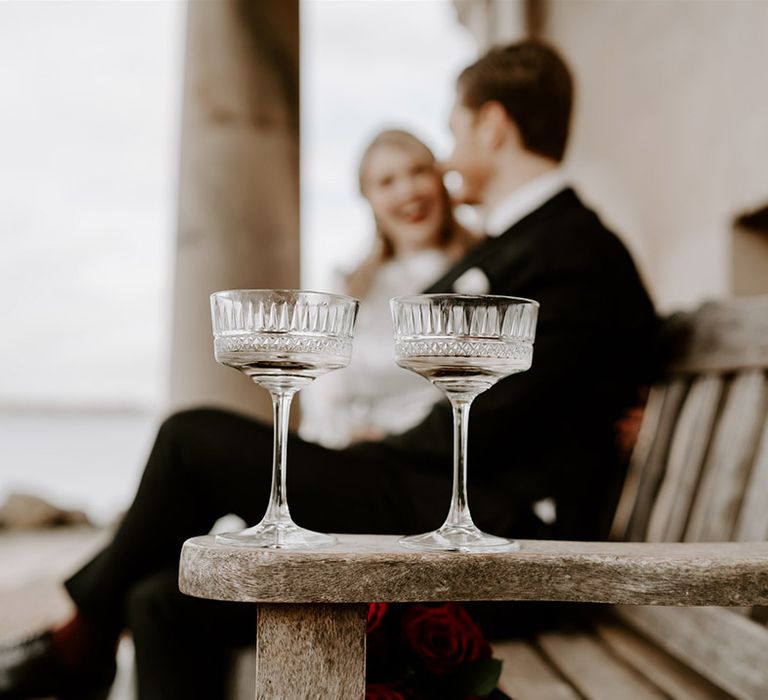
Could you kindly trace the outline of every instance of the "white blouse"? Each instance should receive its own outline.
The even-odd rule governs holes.
[[[410,253],[386,262],[378,269],[366,296],[361,301],[355,329],[352,358],[349,366],[320,377],[298,393],[301,410],[300,437],[333,448],[345,447],[365,430],[387,435],[402,432],[417,424],[427,415],[434,403],[443,397],[443,393],[421,376],[399,367],[395,362],[392,324],[389,301],[392,296],[419,293],[438,279],[451,262],[443,251],[432,249]]]

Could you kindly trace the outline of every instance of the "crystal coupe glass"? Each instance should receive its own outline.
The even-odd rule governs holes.
[[[504,377],[527,370],[531,365],[538,308],[538,303],[529,299],[492,295],[423,294],[393,298],[390,302],[394,325],[396,361],[400,366],[422,375],[445,392],[452,406],[454,423],[454,463],[452,500],[446,521],[437,531],[402,538],[399,543],[409,548],[424,550],[483,551],[508,551],[520,548],[516,542],[482,532],[473,524],[467,500],[467,445],[469,409],[474,398]]]
[[[335,537],[301,528],[293,522],[289,511],[286,490],[286,454],[289,412],[293,395],[304,386],[329,371],[345,367],[350,361],[354,327],[359,301],[347,296],[299,290],[247,289],[216,292],[210,296],[214,339],[215,358],[220,364],[235,368],[269,391],[272,398],[274,441],[272,481],[270,499],[265,515],[259,524],[241,531],[217,535],[217,541],[232,545],[273,548],[300,549],[329,546],[335,544]]]

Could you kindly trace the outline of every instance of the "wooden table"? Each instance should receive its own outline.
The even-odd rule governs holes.
[[[203,598],[260,603],[257,626],[257,698],[364,698],[366,606],[368,602],[527,600],[682,606],[768,604],[768,543],[671,544],[612,542],[523,541],[517,552],[469,554],[416,552],[399,547],[396,536],[340,535],[337,547],[311,551],[265,550],[219,545],[212,536],[192,538],[183,545],[180,570],[180,588],[183,593]]]

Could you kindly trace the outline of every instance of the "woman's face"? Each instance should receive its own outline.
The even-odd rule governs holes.
[[[444,193],[440,174],[428,155],[395,145],[380,145],[370,153],[363,180],[364,193],[371,206],[379,226],[391,240],[396,254],[437,245],[445,218]]]

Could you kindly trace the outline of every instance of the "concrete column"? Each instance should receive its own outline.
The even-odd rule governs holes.
[[[175,273],[170,382],[170,409],[203,405],[225,407],[270,418],[271,408],[267,393],[234,370],[220,366],[214,360],[208,295],[214,291],[232,288],[298,287],[299,281],[299,39],[298,0],[191,0],[188,6],[178,209],[178,232]]]

